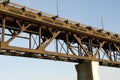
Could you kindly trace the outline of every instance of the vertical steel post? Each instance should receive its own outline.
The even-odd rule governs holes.
[[[89,38],[89,46],[88,44],[90,55],[93,56],[92,45],[93,47],[91,38]]]
[[[32,34],[30,32],[29,37],[29,49],[32,49]]]
[[[56,39],[56,51],[58,54],[58,39]]]
[[[39,30],[39,46],[41,46],[41,40],[42,36],[41,32],[42,30],[40,25]]]
[[[78,56],[82,56],[82,54],[80,53],[82,53],[80,45],[78,43]]]
[[[5,36],[5,24],[6,22],[5,17],[3,17],[2,22],[2,42],[4,42]]]
[[[98,52],[98,58],[101,59],[100,52]]]
[[[67,54],[69,54],[69,40],[68,31],[66,34],[66,38],[67,50]]]

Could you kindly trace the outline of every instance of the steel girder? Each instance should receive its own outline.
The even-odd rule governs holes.
[[[14,3],[4,4],[6,3],[1,3],[0,6],[0,39],[1,37],[0,46],[0,54],[2,55],[6,55],[17,56],[26,57],[37,58],[54,60],[61,61],[75,62],[79,63],[85,61],[97,61],[102,65],[117,67],[120,67],[120,39],[119,35],[109,32],[98,29],[92,28],[91,26],[87,26],[79,23],[73,22],[59,18],[57,17],[59,16],[52,16],[45,13],[36,11],[29,8],[25,8],[24,6],[18,5]]]

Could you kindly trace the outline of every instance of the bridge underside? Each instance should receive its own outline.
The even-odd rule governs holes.
[[[61,19],[56,16],[46,15],[45,13],[39,12],[36,11],[29,8],[26,8],[22,6],[16,4],[10,3],[12,4],[1,3],[0,6],[0,40],[1,38],[0,45],[0,54],[3,55],[17,56],[34,58],[43,59],[47,59],[61,61],[74,62],[79,63],[89,61],[97,61],[102,65],[116,67],[120,67],[120,39],[119,35],[93,28],[90,26],[81,25],[80,23],[77,23],[66,20]]]

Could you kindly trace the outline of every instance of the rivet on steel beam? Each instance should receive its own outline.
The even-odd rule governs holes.
[[[110,32],[106,32],[106,34],[110,35]]]
[[[57,15],[55,16],[53,16],[52,19],[55,20],[60,16]]]
[[[75,24],[78,28],[80,25],[80,23]]]
[[[118,34],[113,35],[116,37],[118,37]]]
[[[64,21],[67,25],[69,21],[68,20],[68,19]]]
[[[89,26],[85,28],[88,28],[88,30],[92,30],[92,27],[91,26]]]
[[[25,12],[25,6],[22,8],[20,9],[24,11],[22,12]]]
[[[8,5],[10,1],[8,0],[3,0],[3,3],[1,3],[5,6]]]
[[[40,15],[38,16],[42,16],[42,12],[40,12],[36,14]]]
[[[103,30],[104,29],[98,29],[100,30],[96,30],[101,33]]]

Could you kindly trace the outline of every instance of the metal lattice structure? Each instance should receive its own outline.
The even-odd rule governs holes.
[[[58,17],[59,16],[54,16],[49,14],[26,7],[10,2],[1,2],[0,5],[0,40],[1,38],[0,45],[0,54],[3,55],[17,56],[26,57],[45,59],[47,59],[61,61],[75,62],[79,63],[83,61],[97,61],[102,65],[117,67],[120,67],[120,36],[117,34],[106,31],[99,29],[86,25],[76,22]]]

